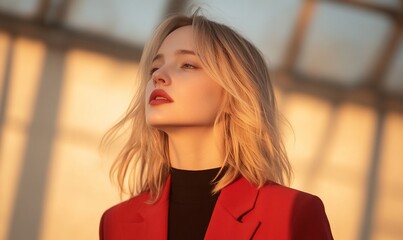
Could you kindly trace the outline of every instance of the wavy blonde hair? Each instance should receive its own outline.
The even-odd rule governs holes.
[[[194,33],[194,39],[197,53],[200,58],[203,68],[212,79],[222,86],[225,91],[222,110],[218,113],[215,123],[216,128],[220,122],[221,130],[224,134],[224,145],[225,157],[222,162],[226,169],[224,175],[217,183],[213,192],[218,191],[232,182],[240,175],[259,188],[269,181],[284,184],[288,183],[292,174],[292,170],[285,151],[279,129],[279,116],[267,65],[260,51],[251,43],[235,31],[227,26],[210,20],[196,12],[192,16],[174,15],[168,18],[157,27],[151,39],[145,46],[139,66],[137,91],[124,117],[106,133],[101,144],[106,145],[115,140],[120,133],[129,131],[129,135],[111,167],[110,176],[117,181],[121,193],[127,193],[131,196],[144,192],[148,192],[157,200],[169,175],[170,164],[168,150],[168,135],[162,131],[147,125],[145,118],[145,90],[147,82],[150,78],[150,71],[152,60],[165,38],[173,31],[184,26],[192,26]]]

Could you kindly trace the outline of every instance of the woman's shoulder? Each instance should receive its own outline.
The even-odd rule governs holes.
[[[259,189],[259,194],[264,197],[277,198],[282,200],[289,199],[293,199],[297,197],[304,199],[319,199],[318,197],[310,193],[306,192],[293,188],[282,185],[273,182],[269,182]]]
[[[262,224],[269,223],[266,228],[267,232],[274,232],[281,233],[290,232],[293,237],[291,239],[333,239],[332,236],[329,222],[327,218],[324,205],[322,201],[318,196],[299,190],[271,182],[270,182],[257,190],[258,192],[253,211],[254,215],[249,217],[254,217],[261,220]]]
[[[314,217],[319,215],[323,215],[323,219],[326,219],[325,214],[325,208],[323,203],[321,199],[317,196],[310,193],[299,190],[293,188],[270,182],[259,189],[259,196],[257,201],[261,203],[260,206],[265,206],[265,208],[269,208],[273,212],[279,211],[279,215],[283,215],[287,210],[293,217],[300,216],[304,216],[305,219],[308,215]]]
[[[127,200],[117,204],[111,207],[104,212],[101,218],[99,228],[99,233],[100,239],[122,239],[121,234],[125,234],[127,230],[122,231],[122,226],[126,226],[128,222],[129,223],[140,223],[144,220],[140,213],[142,208],[147,204],[147,200],[149,200],[149,193],[143,193],[138,195]]]
[[[291,208],[295,210],[302,209],[309,207],[310,208],[314,208],[318,210],[324,210],[324,206],[322,200],[317,196],[310,193],[299,190],[272,182],[270,182],[265,185],[259,189],[259,197],[260,201],[267,203],[271,206],[282,206]]]
[[[144,206],[150,198],[150,194],[146,192],[145,192],[119,203],[111,207],[104,212],[103,217],[113,218],[116,217],[122,218],[123,215],[123,217],[128,214],[126,213],[131,213],[136,212]]]

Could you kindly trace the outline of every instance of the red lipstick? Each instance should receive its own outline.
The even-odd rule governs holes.
[[[170,103],[174,101],[173,100],[164,90],[160,89],[156,89],[151,93],[149,101],[150,106],[151,105],[158,105],[166,103]]]

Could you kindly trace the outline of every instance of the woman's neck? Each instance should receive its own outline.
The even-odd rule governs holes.
[[[223,136],[217,132],[214,132],[213,127],[191,127],[187,128],[183,128],[168,132],[169,144],[169,153],[171,166],[178,169],[193,170],[200,170],[220,167],[224,158],[223,143]]]

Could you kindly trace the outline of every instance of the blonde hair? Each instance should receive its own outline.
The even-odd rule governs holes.
[[[279,129],[279,116],[267,65],[259,50],[251,43],[229,27],[208,19],[196,13],[191,16],[175,15],[168,18],[160,24],[154,32],[153,36],[144,49],[139,66],[137,90],[125,116],[113,127],[106,133],[102,141],[103,145],[107,144],[113,141],[119,133],[130,130],[128,138],[114,162],[110,171],[111,177],[117,180],[120,190],[133,196],[143,192],[148,192],[157,200],[169,175],[170,164],[168,152],[168,135],[162,131],[147,125],[145,118],[145,89],[147,82],[150,78],[150,71],[152,60],[165,38],[173,31],[184,26],[193,26],[196,51],[207,74],[220,84],[225,91],[222,110],[218,114],[215,121],[215,127],[220,121],[224,137],[224,145],[225,157],[222,162],[226,170],[223,176],[216,184],[214,192],[218,191],[232,182],[241,175],[254,185],[260,187],[270,181],[282,184],[288,183],[292,174],[292,170],[285,151]]]

